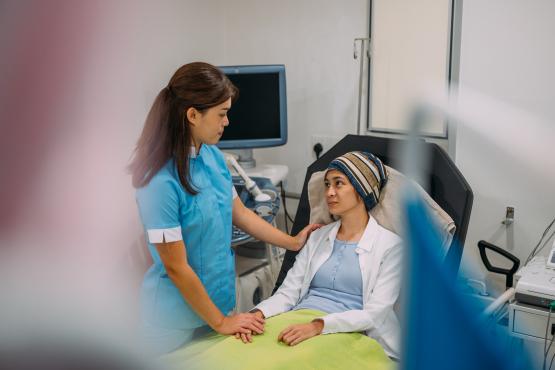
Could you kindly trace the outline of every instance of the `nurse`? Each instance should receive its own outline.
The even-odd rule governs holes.
[[[235,281],[234,258],[231,246],[232,223],[257,239],[291,250],[301,249],[310,233],[320,225],[309,225],[293,238],[275,228],[245,207],[237,196],[222,154],[215,145],[229,124],[227,113],[239,93],[236,88],[219,69],[209,64],[197,62],[181,66],[157,96],[149,112],[129,168],[131,173],[140,215],[147,237],[148,247],[154,262],[145,275],[141,293],[144,334],[148,345],[157,353],[166,353],[178,348],[192,339],[196,333],[211,329],[221,334],[261,334],[264,329],[264,319],[250,313],[232,314],[235,303]]]

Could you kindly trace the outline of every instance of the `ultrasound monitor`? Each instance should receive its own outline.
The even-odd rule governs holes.
[[[284,145],[287,141],[287,115],[285,65],[244,65],[219,67],[239,90],[238,99],[233,103],[228,115],[230,123],[225,129],[222,137],[217,146],[222,149],[233,149],[239,156],[239,162],[244,168],[254,167],[255,162],[252,156],[252,149]]]

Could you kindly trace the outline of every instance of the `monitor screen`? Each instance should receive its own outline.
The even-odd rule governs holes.
[[[242,66],[220,67],[232,82],[239,90],[239,98],[233,103],[228,115],[230,123],[225,129],[218,146],[225,149],[256,148],[283,145],[287,142],[287,120],[285,78],[285,67],[281,65],[266,65],[264,66]]]

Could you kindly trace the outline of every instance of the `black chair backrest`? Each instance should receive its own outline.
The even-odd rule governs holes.
[[[421,170],[427,174],[427,184],[421,184],[430,195],[453,219],[457,228],[453,240],[446,257],[446,261],[457,268],[459,267],[470,216],[473,199],[473,194],[470,186],[445,151],[435,144],[422,141],[421,145],[429,160],[429,165]],[[324,170],[333,159],[350,151],[365,151],[375,154],[386,164],[395,168],[401,161],[402,151],[394,149],[399,149],[404,140],[398,139],[351,135],[347,135],[334,146],[308,167],[299,204],[292,229],[292,235],[296,234],[309,223],[310,211],[308,199],[308,183],[313,173]],[[281,285],[288,271],[292,266],[295,260],[296,252],[287,251],[273,292]]]

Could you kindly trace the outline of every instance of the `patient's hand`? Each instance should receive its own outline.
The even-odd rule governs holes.
[[[313,231],[318,229],[325,225],[319,224],[309,224],[298,233],[295,237],[297,244],[297,246],[292,250],[297,251],[299,251],[305,244],[308,239],[308,238]]]
[[[281,332],[278,337],[278,341],[281,341],[290,346],[293,346],[305,340],[315,336],[321,334],[324,326],[324,321],[318,319],[306,324],[298,324],[292,325],[288,327]]]
[[[238,333],[236,333],[235,336],[236,339],[241,339],[245,344],[253,342],[252,341],[252,334]]]
[[[263,319],[264,321],[265,317],[262,311],[258,309],[255,310],[250,312],[253,314],[259,318],[259,319]]]

